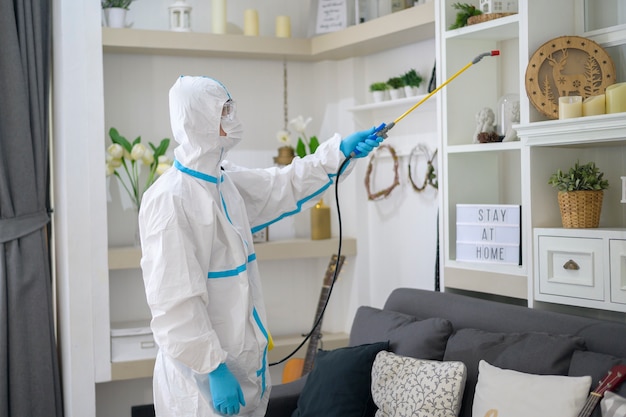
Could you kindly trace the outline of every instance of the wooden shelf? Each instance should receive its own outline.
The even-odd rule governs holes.
[[[285,59],[299,61],[316,61],[332,59],[343,59],[358,56],[367,55],[433,38],[435,29],[434,12],[434,2],[429,2],[338,31],[310,38],[290,38],[258,37],[229,34],[219,34],[128,29],[102,28],[102,43],[104,53],[125,53],[158,55],[215,57],[257,59]]]
[[[448,288],[473,291],[521,299],[527,299],[528,295],[528,285],[526,271],[521,267],[510,267],[510,272],[508,273],[501,270],[496,271],[494,266],[490,270],[482,269],[472,269],[464,263],[447,262],[444,270],[445,276],[445,287]]]
[[[115,362],[111,363],[111,377],[112,381],[124,380],[142,378],[151,378],[153,374],[155,359],[147,359],[145,360],[122,362]],[[273,350],[268,353],[268,363],[276,362],[292,352],[303,340],[303,336],[299,335],[291,335],[293,336],[276,337],[274,340],[275,345]],[[323,349],[330,350],[347,346],[349,341],[349,335],[345,333],[323,333],[322,337]],[[306,344],[293,356],[299,358],[303,358],[306,352]]]
[[[300,239],[277,241],[273,241],[255,244],[257,259],[262,261],[269,260],[281,260],[329,257],[337,252],[339,242],[339,238],[332,238],[321,240]],[[115,270],[140,268],[141,250],[139,247],[114,247],[109,249],[108,256],[109,270]],[[356,238],[344,238],[342,244],[342,254],[348,256],[356,255],[357,251],[356,242]]]

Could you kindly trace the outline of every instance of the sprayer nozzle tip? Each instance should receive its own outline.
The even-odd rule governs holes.
[[[491,56],[498,56],[500,55],[500,51],[498,50],[492,50],[491,52]]]

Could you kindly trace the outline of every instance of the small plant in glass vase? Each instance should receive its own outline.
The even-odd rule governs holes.
[[[604,179],[604,175],[593,161],[582,165],[578,160],[567,172],[559,169],[551,175],[548,183],[558,190],[558,199],[563,227],[568,228],[594,228],[599,226],[600,216],[604,191],[609,185],[608,180]]]
[[[391,99],[396,99],[405,97],[404,90],[405,83],[402,77],[392,77],[387,80],[387,84],[388,84],[390,88],[389,92],[390,92]]]
[[[373,102],[380,102],[386,100],[386,92],[390,89],[389,85],[385,82],[374,82],[370,84],[369,89],[372,94]]]

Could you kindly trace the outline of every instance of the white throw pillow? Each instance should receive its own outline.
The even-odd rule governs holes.
[[[455,417],[459,414],[466,376],[466,366],[461,362],[444,362],[416,359],[402,356],[386,351],[380,351],[377,355],[372,368],[372,397],[378,409],[375,417],[399,417],[403,416],[426,417]]]
[[[548,417],[576,417],[583,407],[590,392],[591,376],[575,377],[552,375],[537,375],[524,373],[512,370],[501,369],[481,360],[479,364],[479,372],[473,404],[472,415],[476,417],[494,416],[515,417],[543,416]]]
[[[602,415],[602,417],[622,417],[626,416],[626,398],[622,397],[621,396],[610,391],[606,391],[603,398],[600,403]]]

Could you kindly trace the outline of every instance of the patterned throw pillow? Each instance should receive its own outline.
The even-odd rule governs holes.
[[[603,398],[600,404],[602,413],[602,417],[621,417],[626,416],[626,398],[620,396],[610,391],[606,391]]]
[[[385,351],[380,351],[377,355],[372,368],[372,397],[378,409],[375,417],[399,417],[404,416],[427,417],[456,417],[460,409],[461,401],[465,384],[466,372],[465,365],[461,362],[443,362],[417,359],[401,356]]]

